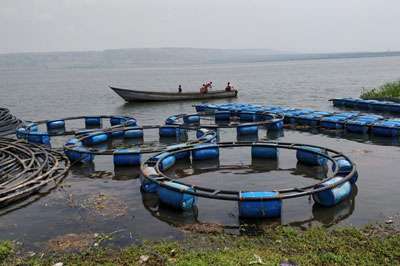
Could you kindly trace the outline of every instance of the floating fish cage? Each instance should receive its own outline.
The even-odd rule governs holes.
[[[50,120],[44,120],[35,122],[31,122],[21,127],[17,128],[16,135],[18,139],[25,139],[31,143],[50,145],[51,137],[56,136],[62,136],[80,134],[94,132],[103,126],[103,122],[107,119],[111,126],[127,125],[132,126],[136,126],[137,122],[135,118],[127,116],[111,115],[102,115],[98,116],[82,116],[72,117]],[[69,129],[68,123],[73,121],[82,121],[82,129]],[[45,126],[47,130],[39,130],[40,126]]]
[[[211,113],[206,113],[182,114],[170,116],[165,121],[166,125],[176,125],[185,128],[204,128],[211,129],[216,131],[220,128],[236,128],[237,136],[257,135],[260,127],[268,130],[283,130],[283,116],[280,114],[274,114],[266,112],[248,112],[237,110],[232,111],[226,110],[222,110]],[[207,120],[207,124],[203,122]]]
[[[40,192],[48,191],[56,186],[67,174],[70,167],[70,163],[67,157],[61,153],[47,148],[43,146],[28,143],[23,141],[5,138],[0,138],[0,206],[4,207],[16,202],[21,201]]]
[[[356,183],[358,176],[354,163],[344,154],[327,148],[311,145],[288,143],[257,141],[259,142],[226,142],[190,145],[165,152],[160,153],[146,160],[141,167],[143,174],[141,178],[141,184],[142,191],[157,194],[161,203],[178,210],[185,210],[190,209],[196,205],[196,197],[202,197],[212,199],[234,201],[238,201],[239,216],[245,218],[272,218],[281,216],[282,200],[300,197],[311,196],[320,205],[326,207],[332,207],[350,196],[352,189],[352,185]],[[250,147],[252,159],[258,159],[277,160],[279,156],[279,150],[284,149],[296,151],[296,157],[299,163],[315,166],[327,165],[328,161],[333,169],[325,178],[313,184],[302,187],[279,189],[271,189],[267,191],[238,191],[224,190],[198,186],[175,180],[167,175],[166,171],[174,165],[177,161],[182,159],[191,160],[192,164],[199,161],[212,160],[218,159],[220,155],[220,149],[234,147]]]
[[[195,105],[196,110],[202,112],[215,114],[222,111],[227,112],[267,112],[275,114],[282,114],[284,118],[283,122],[287,125],[304,125],[313,128],[313,127],[322,129],[333,130],[343,130],[347,132],[359,134],[370,134],[376,136],[396,138],[400,135],[400,119],[391,119],[376,115],[372,115],[362,114],[358,112],[324,112],[307,109],[298,109],[275,106],[270,107],[250,104],[231,103],[227,104],[203,104]]]
[[[65,153],[72,162],[79,162],[88,163],[93,161],[96,155],[113,155],[113,162],[115,166],[137,166],[141,164],[141,160],[142,154],[154,153],[173,150],[180,148],[184,148],[193,144],[215,142],[216,138],[216,132],[211,130],[203,129],[196,129],[196,140],[186,142],[169,146],[165,148],[161,147],[145,147],[139,144],[134,148],[116,148],[100,150],[95,146],[116,138],[123,139],[143,139],[145,130],[154,129],[158,129],[160,138],[167,137],[174,137],[177,142],[181,142],[181,137],[186,135],[188,130],[175,125],[171,125],[137,126],[116,126],[106,129],[93,132],[77,132],[75,137],[70,139],[65,143],[64,148]],[[180,154],[175,155],[179,158]]]
[[[400,103],[396,102],[388,101],[370,100],[366,100],[355,98],[335,98],[337,99],[333,99],[329,100],[332,101],[333,105],[337,107],[343,107],[355,109],[383,112],[400,113]]]
[[[23,124],[22,121],[17,118],[6,108],[4,108],[0,107],[0,136],[5,136],[14,133],[17,127],[21,126]]]

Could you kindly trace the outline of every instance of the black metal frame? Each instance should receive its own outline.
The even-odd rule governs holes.
[[[101,119],[109,119],[113,117],[124,117],[130,119],[134,119],[135,121],[137,120],[133,117],[121,115],[100,115],[92,116],[88,115],[86,116],[78,116],[55,119],[53,119],[43,120],[30,122],[30,124],[26,126],[24,127],[26,128],[28,132],[25,134],[29,134],[29,132],[30,128],[35,125],[39,126],[40,125],[47,124],[47,122],[54,121],[62,120],[67,121],[77,120],[84,119],[90,117],[98,117]],[[64,132],[60,133],[52,133],[47,131],[45,132],[39,132],[48,134],[48,137],[73,135],[77,133],[81,130],[85,130],[83,127],[82,129],[74,130],[69,130],[71,131],[65,130]],[[92,129],[87,129],[92,131],[95,132],[103,129],[101,128],[94,128]],[[121,125],[117,125],[115,126],[119,126]]]
[[[103,129],[99,129],[95,131],[89,135],[78,137],[77,138],[81,143],[86,139],[95,135],[105,134],[112,134],[112,132],[118,132],[132,130],[137,130],[158,129],[165,126],[174,127],[178,129],[197,130],[193,128],[185,128],[175,125],[148,125],[131,127],[131,126],[118,125],[109,128]],[[110,149],[102,151],[99,151],[88,146],[82,145],[70,145],[64,144],[64,150],[77,151],[75,148],[82,147],[86,148],[84,153],[89,153],[95,155],[113,155],[116,149]],[[140,149],[139,151],[141,154],[156,153],[160,152],[165,151],[166,148],[155,148],[147,150]],[[196,144],[205,143],[201,139],[182,143],[183,144],[192,145]],[[215,134],[216,138],[216,133],[212,131],[208,130],[206,134]]]
[[[257,142],[223,142],[216,144],[219,148],[236,147],[250,147],[253,145],[261,145],[267,147],[282,148],[292,150],[301,150],[325,157],[327,159],[335,166],[331,175],[317,183],[308,186],[276,190],[271,190],[278,192],[278,195],[273,197],[246,198],[246,201],[256,201],[279,200],[301,197],[310,195],[334,188],[350,180],[356,172],[356,167],[349,157],[337,151],[327,148],[314,145],[292,143],[278,142],[259,141]],[[241,201],[240,194],[243,191],[220,190],[188,184],[172,179],[160,170],[160,164],[163,158],[161,155],[156,162],[151,162],[151,160],[155,158],[153,157],[142,163],[141,168],[145,178],[161,186],[174,191],[201,197],[223,200],[237,201]],[[339,169],[335,159],[340,158],[348,160],[352,166],[352,171],[339,181],[327,186],[317,188],[315,187],[337,176]],[[181,190],[168,185],[163,181],[169,181],[187,186],[194,190]],[[169,153],[172,155],[181,152],[196,150],[197,146],[192,146],[184,149],[178,149]],[[154,167],[158,175],[148,175],[146,169],[150,165]],[[307,149],[307,147],[318,148],[326,151],[326,154]]]
[[[220,128],[235,128],[245,126],[267,126],[280,121],[283,121],[284,117],[282,114],[277,114],[266,112],[259,113],[245,112],[240,112],[237,114],[241,114],[268,115],[274,118],[263,121],[251,122],[242,122],[241,123],[239,119],[233,123],[225,124],[203,124],[199,123],[187,124],[182,121],[180,122],[176,121],[170,125],[176,125],[186,129],[195,128],[217,129]],[[205,117],[211,117],[215,116],[215,113],[201,112],[197,112],[199,113],[183,114],[174,115],[172,116],[183,120],[183,117],[187,116],[196,115],[200,116],[200,120]],[[239,117],[232,113],[231,111],[231,117]]]

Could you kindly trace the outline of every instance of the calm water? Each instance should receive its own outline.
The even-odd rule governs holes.
[[[237,64],[203,65],[197,66],[150,68],[30,69],[1,70],[0,75],[0,105],[10,108],[15,115],[26,120],[39,120],[81,115],[102,114],[123,114],[135,116],[141,124],[159,124],[169,115],[193,111],[192,102],[143,104],[137,103],[127,104],[106,87],[110,85],[139,89],[174,89],[181,83],[184,90],[195,90],[203,81],[212,80],[217,88],[222,88],[229,79],[240,92],[237,101],[264,104],[271,104],[327,110],[333,110],[328,100],[334,97],[349,96],[358,97],[362,87],[370,88],[400,77],[400,57],[377,58],[340,59]],[[239,233],[238,227],[245,222],[239,221],[236,203],[199,199],[198,208],[190,212],[178,213],[158,205],[157,198],[150,194],[142,195],[139,190],[139,170],[135,168],[113,168],[111,157],[98,156],[94,164],[75,167],[60,188],[26,206],[6,213],[0,217],[0,239],[15,239],[24,243],[30,248],[41,247],[50,239],[64,234],[77,233],[113,232],[114,238],[111,242],[117,245],[124,245],[144,239],[179,238],[185,236],[178,226],[199,222],[219,223],[230,227],[233,233]],[[342,136],[338,133],[303,132],[286,129],[283,135],[270,135],[260,132],[259,137],[287,141],[321,145],[341,151],[350,156],[357,164],[360,178],[354,195],[348,200],[331,209],[318,208],[307,198],[284,201],[281,220],[259,223],[260,227],[272,223],[292,224],[304,228],[317,224],[327,225],[346,224],[362,225],[396,215],[400,210],[399,203],[400,173],[398,140],[372,139],[367,136],[351,135]],[[239,189],[282,187],[309,184],[324,176],[326,169],[311,169],[297,164],[293,153],[282,152],[279,162],[266,164],[251,161],[248,150],[233,149],[222,152],[221,160],[202,164],[192,165],[182,163],[170,171],[187,182],[216,187]],[[226,130],[222,132],[222,140],[231,140],[236,138],[232,131]],[[157,131],[146,134],[146,142],[151,143],[157,139]],[[93,202],[103,208],[117,211],[104,213],[93,210]],[[228,169],[232,164],[245,166],[240,170]],[[59,145],[63,142],[62,138],[54,141]],[[227,169],[217,169],[223,165]]]

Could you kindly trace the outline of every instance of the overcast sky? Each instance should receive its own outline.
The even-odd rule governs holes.
[[[165,47],[236,48],[266,48],[284,51],[303,52],[385,51],[390,50],[400,50],[400,0],[237,0],[0,0],[0,53],[38,51],[100,50],[120,48]]]

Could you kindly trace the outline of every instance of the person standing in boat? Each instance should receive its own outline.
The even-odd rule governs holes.
[[[200,93],[203,94],[205,93],[206,88],[206,84],[203,84],[200,89]]]
[[[212,88],[212,81],[209,81],[207,84],[207,93],[208,91],[208,90]]]
[[[178,87],[178,93],[182,93],[182,86],[180,84]]]
[[[225,91],[230,92],[228,91],[232,91],[233,88],[230,84],[230,82],[228,82],[226,87],[225,90]]]

